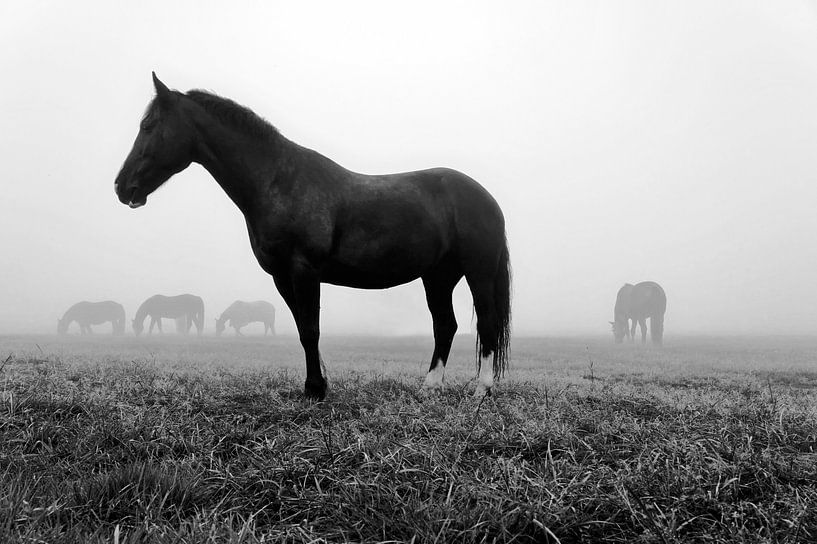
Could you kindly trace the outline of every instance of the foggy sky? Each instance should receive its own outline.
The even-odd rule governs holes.
[[[74,301],[114,299],[125,305],[129,320],[140,302],[152,294],[195,293],[205,298],[207,325],[234,299],[267,299],[279,308],[279,331],[294,332],[294,324],[272,282],[252,257],[243,217],[205,170],[195,164],[171,180],[136,211],[118,203],[112,183],[135,137],[144,108],[152,98],[151,69],[174,89],[204,88],[248,106],[293,140],[361,173],[386,173],[440,166],[458,168],[486,186],[505,212],[514,276],[514,328],[517,334],[607,333],[616,291],[624,282],[659,281],[668,293],[666,333],[817,333],[817,107],[817,9],[813,2],[732,2],[414,2],[399,6],[381,2],[248,2],[235,5],[195,2],[3,3],[0,7],[0,189],[0,333],[53,332],[56,320]],[[430,334],[430,320],[419,281],[388,291],[364,291],[322,286],[322,328],[325,333]],[[454,298],[461,332],[470,332],[471,298],[462,281]]]

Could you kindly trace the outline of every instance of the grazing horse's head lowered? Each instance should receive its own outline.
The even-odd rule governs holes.
[[[132,319],[132,328],[136,336],[138,336],[142,333],[144,329],[144,325],[143,321],[137,321],[137,319]]]
[[[141,122],[139,131],[132,148],[115,180],[115,190],[119,200],[133,208],[138,208],[145,204],[148,196],[171,177],[189,166],[193,159],[195,144],[195,132],[191,125],[191,117],[183,114],[180,110],[183,106],[179,100],[180,93],[169,89],[153,74],[153,80],[157,95],[149,105]]]
[[[623,339],[627,336],[628,330],[628,320],[618,320],[616,321],[610,321],[615,342],[619,344],[623,342]]]

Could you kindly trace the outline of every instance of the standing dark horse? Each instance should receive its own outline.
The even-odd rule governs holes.
[[[634,341],[637,323],[641,325],[642,343],[646,343],[646,319],[650,317],[650,331],[653,344],[661,345],[663,340],[664,316],[666,309],[666,295],[661,286],[651,280],[634,285],[626,283],[618,292],[614,310],[614,319],[611,323],[616,343],[621,343],[626,336]],[[630,319],[632,319],[632,326],[630,329]]]
[[[143,332],[144,326],[144,321],[147,316],[151,317],[148,334],[152,333],[154,325],[158,325],[158,330],[162,333],[162,318],[177,319],[177,331],[183,334],[188,334],[192,323],[196,325],[197,335],[201,335],[204,322],[204,307],[203,300],[199,297],[188,293],[176,296],[155,295],[148,298],[140,305],[132,322],[133,329],[137,336]]]
[[[92,326],[111,321],[112,329],[112,334],[117,335],[123,334],[125,329],[125,311],[122,305],[113,301],[93,302],[82,301],[75,304],[69,308],[58,322],[58,334],[65,334],[71,322],[76,321],[80,328],[80,335],[93,334]]]
[[[464,275],[470,288],[478,321],[477,358],[480,379],[476,395],[486,394],[507,367],[510,330],[510,270],[503,215],[495,200],[481,185],[462,173],[443,168],[387,175],[365,175],[351,172],[318,153],[287,140],[275,128],[245,107],[204,91],[177,92],[169,89],[153,75],[156,96],[148,107],[135,142],[116,179],[115,188],[119,200],[135,209],[145,204],[148,195],[193,161],[206,168],[245,216],[252,248],[261,267],[272,276],[280,293],[294,315],[306,361],[306,397],[324,399],[327,390],[319,348],[320,283],[368,289],[388,288],[422,278],[432,318],[435,344],[425,387],[443,387],[443,374],[457,326],[452,305],[452,290]]]
[[[223,332],[228,322],[234,328],[236,336],[242,336],[240,329],[250,323],[256,322],[260,322],[264,324],[264,335],[266,336],[268,331],[275,336],[275,308],[271,303],[264,301],[245,302],[237,300],[228,307],[216,320],[216,334],[219,335]]]

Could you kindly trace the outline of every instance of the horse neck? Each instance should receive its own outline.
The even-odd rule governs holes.
[[[201,112],[194,118],[199,138],[194,160],[203,166],[213,177],[229,197],[246,215],[256,203],[261,201],[261,191],[275,175],[288,142],[280,135],[276,138],[264,139],[245,134],[225,125],[205,112]]]
[[[139,323],[143,323],[145,318],[150,312],[148,308],[148,301],[144,301],[139,307],[134,317],[134,320]]]
[[[72,312],[72,309],[69,309],[63,316],[59,321],[60,326],[67,328],[74,321],[76,321],[76,317],[74,316],[74,312]]]
[[[67,320],[66,322],[70,324],[72,321],[76,319],[77,310],[77,306],[73,305],[65,312],[61,320]]]

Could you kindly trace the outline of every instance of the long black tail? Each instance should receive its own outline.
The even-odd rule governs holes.
[[[661,346],[663,342],[664,322],[664,314],[658,314],[651,317],[650,327],[651,329],[650,333],[653,344]]]
[[[505,240],[494,281],[494,299],[496,322],[496,329],[495,348],[493,352],[493,371],[495,379],[502,377],[507,369],[510,356],[511,314],[511,291],[512,275],[507,240]],[[478,333],[476,342],[477,362],[479,366],[480,356],[485,341]]]

